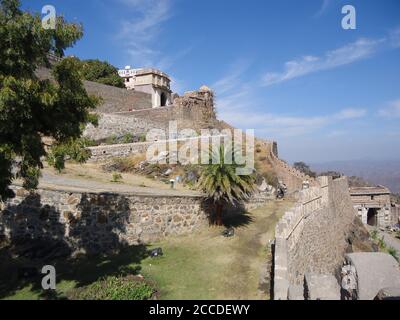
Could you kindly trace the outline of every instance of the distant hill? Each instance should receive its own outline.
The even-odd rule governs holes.
[[[322,163],[316,163],[310,164],[311,169],[319,173],[325,171],[337,171],[349,176],[358,176],[374,185],[383,185],[389,188],[394,193],[400,193],[400,160],[381,160],[383,161],[375,160],[353,160],[349,161],[334,161]]]

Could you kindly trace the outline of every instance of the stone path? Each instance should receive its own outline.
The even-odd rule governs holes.
[[[146,187],[134,186],[125,184],[113,183],[105,183],[83,178],[67,177],[63,175],[58,175],[47,172],[42,172],[42,176],[39,182],[39,188],[46,188],[54,190],[59,190],[75,192],[84,192],[103,193],[105,192],[131,194],[146,195],[173,196],[201,196],[201,194],[193,191],[187,191],[167,189],[158,189]],[[21,185],[22,181],[16,181],[14,185]]]

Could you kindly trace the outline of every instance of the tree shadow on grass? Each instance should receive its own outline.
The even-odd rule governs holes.
[[[40,298],[54,300],[68,298],[55,291],[47,291],[43,290],[41,285],[42,279],[45,275],[41,274],[41,270],[44,265],[51,265],[55,267],[57,285],[65,281],[73,282],[75,288],[84,287],[102,278],[113,276],[139,275],[142,261],[148,257],[148,248],[144,245],[138,245],[123,248],[118,253],[106,255],[101,255],[83,256],[75,258],[59,258],[52,260],[31,259],[23,257],[17,257],[13,256],[13,249],[8,246],[0,249],[0,257],[1,261],[0,270],[0,299],[14,295],[20,290],[29,287],[32,295]]]
[[[234,228],[245,227],[252,223],[254,220],[250,213],[249,213],[245,211],[239,214],[237,213],[229,213],[223,216],[223,223],[226,228]]]
[[[222,217],[223,225],[227,228],[236,228],[243,227],[247,226],[253,222],[254,220],[250,213],[246,211],[244,203],[235,203],[234,205],[230,203],[225,203],[223,207]],[[207,213],[209,220],[210,225],[214,225],[216,222],[216,206],[210,201],[204,201],[202,207],[203,211]]]

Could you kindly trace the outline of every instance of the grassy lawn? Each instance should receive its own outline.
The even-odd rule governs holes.
[[[155,243],[151,247],[139,246],[129,248],[117,255],[110,257],[100,257],[70,261],[60,261],[56,263],[57,275],[57,292],[59,296],[68,296],[68,292],[77,287],[81,287],[89,284],[101,277],[126,273],[139,273],[155,282],[160,292],[160,299],[268,299],[270,294],[259,289],[261,267],[268,254],[266,245],[269,239],[273,239],[276,222],[291,205],[289,201],[274,201],[261,208],[255,210],[244,217],[241,226],[237,227],[235,238],[225,238],[221,236],[221,228],[213,227],[201,230],[191,235],[169,238],[159,243]],[[22,261],[17,262],[10,259],[9,263],[0,265],[0,298],[11,299],[36,299],[45,298],[40,288],[40,279],[28,282],[18,282],[16,271],[17,265],[24,265]],[[162,246],[164,257],[152,259],[147,254],[148,249]],[[4,251],[0,258],[3,262],[7,261]]]

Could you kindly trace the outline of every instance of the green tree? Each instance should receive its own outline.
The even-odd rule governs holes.
[[[96,82],[112,86],[121,88],[125,88],[124,81],[118,74],[118,70],[112,65],[107,62],[98,60],[84,60],[80,62],[82,66],[81,69],[82,74],[85,80]]]
[[[239,202],[248,200],[255,191],[255,174],[242,176],[238,175],[236,169],[240,167],[232,160],[233,164],[226,164],[225,160],[232,151],[221,146],[217,153],[210,152],[210,163],[203,167],[198,184],[199,189],[206,193],[207,199],[212,201],[216,207],[216,224],[220,226],[223,224],[222,218],[223,206],[229,203],[235,205]],[[220,161],[213,161],[213,159],[217,159]],[[213,162],[218,162],[217,164],[213,164]],[[234,159],[234,155],[230,158]]]
[[[311,170],[310,167],[310,166],[303,162],[295,162],[294,164],[294,168],[307,175],[311,177],[316,177],[316,173]]]
[[[89,122],[96,123],[95,118],[88,112],[95,107],[98,101],[95,97],[89,96],[83,86],[76,59],[70,58],[64,59],[53,67],[52,72],[55,81],[45,80],[39,80],[35,73],[36,69],[42,65],[50,66],[48,59],[48,52],[63,58],[65,49],[74,45],[83,35],[82,25],[67,23],[63,17],[57,17],[55,30],[46,30],[42,28],[40,15],[23,12],[20,8],[20,0],[0,0],[0,160],[0,198],[6,199],[14,195],[9,186],[15,178],[22,178],[24,182],[24,188],[33,189],[37,187],[43,157],[52,146],[46,146],[43,141],[44,136],[51,139],[54,147],[59,147],[65,143],[70,144],[81,136],[84,126]],[[57,161],[59,165],[63,163],[64,159],[60,154]]]

